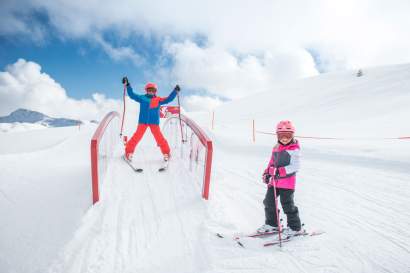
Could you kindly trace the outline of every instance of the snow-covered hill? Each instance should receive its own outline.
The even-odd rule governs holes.
[[[90,139],[96,127],[94,124],[80,128],[72,127],[52,128],[19,132],[0,133],[0,212],[1,216],[0,227],[0,272],[45,272],[50,263],[65,244],[69,240],[80,223],[82,217],[91,204],[90,168],[89,151]]]
[[[234,124],[241,124],[240,120],[247,119],[255,119],[260,122],[258,127],[262,129],[273,130],[276,120],[285,116],[298,125],[298,134],[303,135],[319,135],[327,137],[376,136],[395,136],[409,134],[410,124],[405,122],[404,118],[409,117],[408,106],[410,102],[409,92],[410,88],[410,64],[365,69],[363,77],[356,77],[354,71],[324,74],[316,77],[303,79],[272,87],[265,91],[251,97],[247,97],[237,101],[233,101],[216,109],[216,119],[225,125]]]
[[[410,272],[410,204],[408,200],[410,193],[410,140],[396,138],[410,135],[410,124],[406,121],[410,114],[410,65],[363,69],[363,77],[356,77],[354,71],[328,74],[275,86],[258,95],[225,104],[215,110],[215,128],[210,130],[210,113],[190,113],[192,117],[205,128],[214,141],[214,155],[210,201],[200,200],[200,187],[183,167],[176,150],[168,173],[158,174],[155,167],[160,156],[148,132],[138,150],[138,157],[147,171],[138,176],[120,161],[121,145],[116,152],[117,158],[109,169],[102,190],[102,201],[91,209],[80,219],[88,204],[90,180],[88,167],[89,141],[95,126],[91,125],[70,135],[62,142],[35,152],[0,155],[0,213],[4,220],[0,226],[0,272],[203,272]],[[311,139],[299,138],[303,152],[302,165],[298,178],[295,200],[306,228],[326,230],[326,234],[316,237],[298,239],[279,247],[263,248],[253,244],[245,250],[231,241],[216,238],[215,231],[227,234],[253,231],[264,222],[263,201],[266,187],[261,181],[261,174],[267,163],[275,140],[275,136],[258,133],[252,143],[252,119],[258,131],[272,132],[277,122],[282,119],[294,120],[299,136],[333,137],[335,139]],[[52,142],[54,132],[44,137]],[[27,140],[33,132],[25,132]]]

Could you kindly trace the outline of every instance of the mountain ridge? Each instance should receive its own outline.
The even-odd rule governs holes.
[[[13,123],[17,122],[22,123],[35,123],[44,125],[50,127],[58,127],[75,126],[83,123],[82,121],[78,120],[63,118],[54,118],[46,115],[40,112],[30,110],[22,108],[19,108],[11,113],[7,116],[0,117],[0,123]]]

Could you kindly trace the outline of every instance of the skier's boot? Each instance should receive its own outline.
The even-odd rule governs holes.
[[[272,232],[279,231],[279,228],[277,227],[266,224],[263,225],[255,231],[258,233],[268,233]]]
[[[283,234],[286,236],[290,236],[289,237],[293,236],[297,236],[302,235],[306,232],[305,231],[302,227],[300,230],[294,230],[289,227],[283,230]]]
[[[169,161],[170,157],[170,154],[166,154],[162,155],[164,156],[164,161]]]
[[[125,159],[129,161],[132,161],[133,153],[126,152],[125,155]]]

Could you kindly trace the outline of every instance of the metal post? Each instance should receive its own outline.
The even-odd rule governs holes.
[[[255,121],[253,118],[253,124],[252,122],[253,126],[253,142],[255,143],[256,142],[255,131]]]

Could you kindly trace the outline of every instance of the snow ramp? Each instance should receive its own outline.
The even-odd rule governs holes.
[[[121,143],[116,145],[111,154],[107,154],[113,144],[102,140],[99,152],[100,166],[99,174],[103,174],[99,182],[99,201],[87,212],[73,238],[65,248],[63,253],[50,269],[50,272],[189,272],[206,271],[207,263],[206,253],[203,248],[204,223],[207,218],[206,202],[200,195],[204,196],[204,181],[206,150],[187,122],[183,122],[183,140],[182,142],[179,120],[175,118],[169,118],[163,128],[172,149],[172,159],[166,172],[157,172],[162,160],[162,155],[147,131],[135,154],[134,162],[145,170],[141,173],[134,172],[122,159],[123,147]]]

